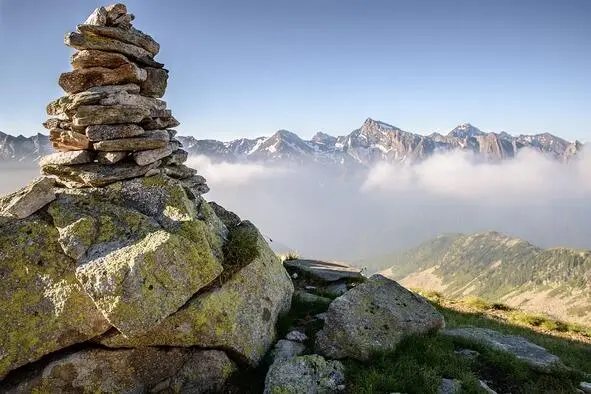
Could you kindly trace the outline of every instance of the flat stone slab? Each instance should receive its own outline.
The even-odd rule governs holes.
[[[39,162],[39,165],[42,166],[53,164],[58,165],[67,165],[84,164],[92,162],[94,158],[95,153],[87,150],[81,150],[77,151],[58,152],[42,157]]]
[[[62,73],[59,78],[58,83],[63,90],[70,94],[79,93],[93,87],[107,85],[112,85],[133,83],[139,83],[146,80],[147,76],[147,72],[132,63],[128,63],[120,66],[114,69],[99,67],[76,69],[74,71]]]
[[[364,279],[360,268],[350,266],[343,263],[323,262],[324,261],[311,260],[298,259],[294,260],[287,260],[283,263],[286,268],[310,275],[319,280],[327,282],[337,281],[343,279],[349,279],[360,280]]]
[[[142,151],[137,152],[133,154],[133,158],[136,163],[141,166],[147,165],[154,162],[164,158],[164,157],[168,156],[173,152],[169,145],[165,147],[157,149]]]
[[[0,199],[0,210],[5,214],[21,219],[28,217],[57,198],[53,189],[55,182],[53,179],[43,177],[36,180],[29,185],[17,192]]]
[[[121,151],[140,151],[164,148],[167,147],[169,140],[169,134],[164,130],[150,131],[141,136],[130,138],[125,138],[95,142],[93,146],[95,150],[100,151],[116,152]]]
[[[545,372],[564,368],[564,366],[558,357],[550,353],[544,348],[529,341],[522,337],[500,333],[491,329],[475,327],[465,327],[467,328],[446,329],[443,334],[450,336],[463,338],[472,341],[480,343],[493,349],[513,354],[516,358],[526,363],[531,367]]]
[[[144,129],[138,125],[134,124],[115,124],[113,125],[91,125],[86,128],[86,135],[90,141],[96,142],[99,141],[111,140],[135,137],[145,134]]]
[[[156,162],[146,166],[138,166],[134,163],[120,163],[116,166],[108,165],[103,165],[94,163],[70,166],[60,165],[49,165],[42,167],[42,174],[54,177],[59,180],[59,183],[73,188],[86,187],[101,187],[121,180],[142,177],[149,171],[159,166],[160,162]]]

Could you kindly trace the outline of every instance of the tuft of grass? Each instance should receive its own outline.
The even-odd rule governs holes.
[[[438,302],[443,299],[444,299],[444,297],[442,293],[437,291],[425,290],[414,288],[410,288],[409,290],[416,293],[429,300],[434,302]]]
[[[295,260],[300,259],[300,255],[295,251],[293,250],[291,250],[286,253],[286,254],[281,256],[282,261],[284,261]]]
[[[260,256],[260,252],[258,244],[258,232],[254,226],[248,223],[242,223],[237,226],[229,230],[227,242],[223,245],[224,262],[223,264],[224,270],[220,276],[223,282],[244,267]]]
[[[475,309],[482,310],[482,311],[491,310],[493,305],[482,298],[474,296],[470,296],[462,299],[460,301],[466,305]]]

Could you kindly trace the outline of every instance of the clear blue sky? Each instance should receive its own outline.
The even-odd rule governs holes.
[[[182,1],[129,0],[126,5],[136,16],[135,26],[154,37],[163,47],[157,58],[171,71],[166,99],[180,123],[179,133],[204,138],[228,139],[240,136],[269,135],[283,127],[308,138],[318,131],[344,135],[357,127],[368,117],[391,123],[405,130],[423,133],[435,131],[447,132],[459,123],[469,122],[486,131],[506,131],[512,133],[533,133],[549,131],[569,139],[591,140],[591,0],[492,0],[356,0],[243,1],[239,0]],[[45,104],[63,93],[56,84],[59,73],[70,70],[68,60],[71,50],[62,43],[63,34],[74,29],[98,5],[109,4],[90,0],[0,0],[0,131],[30,135],[42,130]]]

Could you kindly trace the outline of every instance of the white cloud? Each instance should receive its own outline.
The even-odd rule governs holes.
[[[267,179],[277,177],[290,171],[281,167],[266,167],[262,164],[257,163],[247,164],[240,164],[224,162],[219,163],[215,163],[207,157],[203,156],[192,156],[185,165],[197,169],[199,173],[207,179],[212,179],[216,184],[237,185],[245,185],[257,180]]]

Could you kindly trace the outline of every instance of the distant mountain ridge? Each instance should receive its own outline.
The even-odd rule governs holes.
[[[278,162],[331,164],[348,167],[369,167],[378,162],[405,163],[411,164],[422,161],[436,153],[459,151],[470,152],[483,161],[497,162],[514,157],[521,149],[530,148],[548,155],[558,161],[565,162],[576,156],[584,145],[578,141],[570,142],[548,133],[533,135],[512,136],[504,132],[498,133],[485,133],[468,123],[460,125],[452,130],[446,135],[435,133],[424,135],[407,132],[386,123],[368,118],[361,127],[346,135],[336,137],[320,132],[315,135],[309,140],[304,140],[296,134],[286,130],[280,130],[269,137],[260,137],[252,139],[242,138],[226,142],[209,139],[202,140],[191,136],[179,136],[178,138],[190,154],[207,156],[217,161],[240,162],[252,161],[270,163]],[[36,160],[42,155],[52,151],[47,136],[40,134],[33,137],[14,137],[0,132],[0,160],[12,160],[21,161]]]
[[[376,269],[384,269],[383,273],[407,286],[442,292],[445,296],[456,299],[468,296],[478,296],[494,302],[499,301],[524,310],[547,313],[561,319],[587,324],[591,324],[591,250],[564,248],[542,249],[520,239],[493,232],[475,234],[450,234],[440,236],[404,252],[366,260],[358,263]]]

